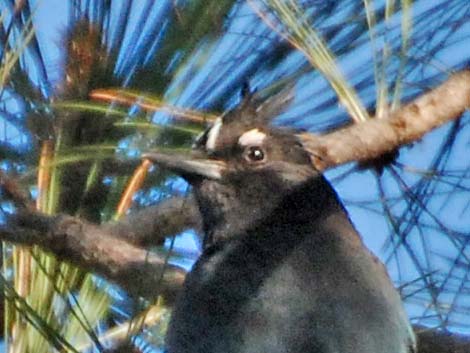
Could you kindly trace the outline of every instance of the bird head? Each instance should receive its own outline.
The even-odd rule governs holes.
[[[304,148],[298,136],[291,130],[270,126],[268,121],[280,112],[290,100],[290,93],[282,92],[261,103],[257,103],[251,96],[245,97],[240,106],[219,118],[203,133],[199,136],[193,146],[193,152],[188,156],[162,153],[147,153],[143,156],[185,178],[193,187],[203,219],[204,230],[207,238],[212,240],[234,236],[270,215],[274,210],[279,208],[285,197],[310,180],[321,177],[320,173],[313,167],[309,153]]]

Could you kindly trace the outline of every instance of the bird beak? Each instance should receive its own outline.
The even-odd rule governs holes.
[[[194,179],[194,177],[216,180],[220,180],[227,168],[226,164],[221,161],[211,159],[195,158],[188,155],[169,154],[154,152],[149,152],[142,155],[142,159],[147,159],[187,179]]]

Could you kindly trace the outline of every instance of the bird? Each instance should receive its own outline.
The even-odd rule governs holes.
[[[411,353],[416,351],[416,340],[399,295],[392,283],[383,264],[365,246],[334,189],[323,175],[313,166],[311,153],[304,147],[298,134],[290,129],[273,126],[270,121],[290,104],[292,93],[281,92],[266,100],[246,94],[239,106],[218,118],[196,141],[191,154],[145,153],[144,157],[184,178],[192,187],[202,219],[204,236],[202,253],[186,277],[182,292],[174,307],[165,340],[167,353]]]

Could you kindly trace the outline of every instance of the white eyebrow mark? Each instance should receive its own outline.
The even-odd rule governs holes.
[[[219,133],[223,123],[221,118],[220,117],[215,120],[215,121],[211,129],[209,130],[206,145],[206,149],[209,150],[214,150]]]
[[[254,145],[261,145],[266,137],[266,134],[262,132],[258,129],[253,129],[241,135],[238,141],[239,144],[243,146]]]

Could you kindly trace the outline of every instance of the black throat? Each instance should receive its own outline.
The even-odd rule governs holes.
[[[277,184],[271,185],[265,182],[262,186],[254,184],[251,191],[249,185],[240,184],[234,187],[210,181],[205,181],[195,187],[196,195],[203,219],[204,241],[204,249],[230,239],[239,239],[258,227],[266,225],[273,227],[279,226],[286,227],[299,227],[317,224],[333,213],[348,217],[334,190],[326,179],[319,174],[308,179],[302,183],[283,192],[276,188]]]

